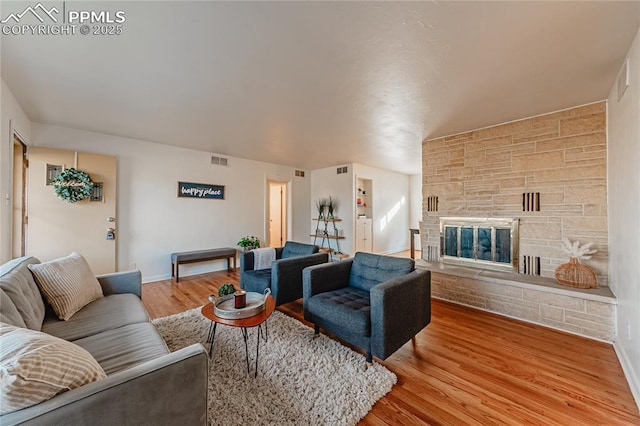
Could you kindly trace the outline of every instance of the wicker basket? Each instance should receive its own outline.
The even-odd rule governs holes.
[[[576,258],[571,258],[569,263],[562,264],[555,270],[555,278],[559,284],[571,287],[587,289],[590,288],[595,288],[598,286],[597,281],[597,277],[590,267],[579,263]]]

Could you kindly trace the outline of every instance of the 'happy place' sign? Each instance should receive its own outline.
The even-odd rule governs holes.
[[[213,199],[225,199],[225,186],[196,183],[186,182],[178,182],[178,197]]]

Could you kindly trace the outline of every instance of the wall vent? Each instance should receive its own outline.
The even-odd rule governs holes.
[[[338,167],[337,170],[337,174],[343,174],[348,172],[348,167],[346,166],[342,166],[344,167]]]
[[[215,156],[212,156],[211,159],[211,164],[216,165],[224,166],[228,166],[228,158]]]
[[[540,211],[540,192],[529,192],[522,194],[522,199],[523,211]]]
[[[438,246],[435,246],[429,245],[427,246],[426,247],[426,252],[423,256],[423,259],[432,262],[439,262],[439,256],[440,250]]]
[[[301,170],[295,170],[295,176],[298,177],[305,177],[305,172]]]
[[[540,261],[540,257],[536,256],[524,255],[523,258],[523,274],[528,275],[535,275],[540,276],[541,270]]]
[[[438,210],[438,202],[439,204],[438,196],[428,196],[427,199],[427,211],[432,212],[437,212]]]

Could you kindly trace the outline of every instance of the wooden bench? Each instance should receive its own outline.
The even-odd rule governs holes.
[[[237,250],[234,248],[217,248],[219,249],[197,250],[199,251],[180,252],[171,254],[172,272],[172,277],[175,277],[177,283],[179,280],[179,265],[184,264],[200,262],[223,259],[227,259],[227,267],[228,271],[235,271],[236,267],[236,254]],[[233,269],[231,269],[231,261],[233,258]]]

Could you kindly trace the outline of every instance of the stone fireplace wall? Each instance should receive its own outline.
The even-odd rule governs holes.
[[[558,265],[568,261],[568,256],[561,251],[563,237],[582,242],[593,242],[598,252],[586,263],[596,271],[599,285],[607,286],[608,256],[606,168],[606,102],[601,102],[447,137],[423,141],[423,220],[422,229],[423,259],[434,261],[440,245],[439,220],[440,216],[487,217],[511,217],[520,219],[519,270],[524,272],[524,256],[540,257],[540,276],[552,278]],[[539,193],[539,211],[523,211],[523,193]]]

